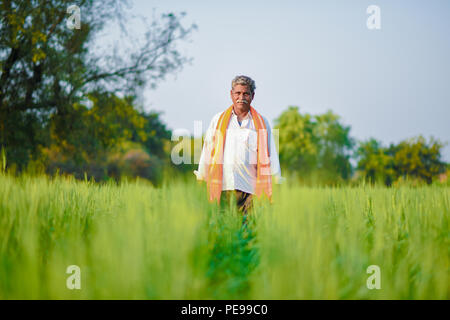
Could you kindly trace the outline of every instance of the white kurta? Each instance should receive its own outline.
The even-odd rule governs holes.
[[[222,190],[239,190],[253,194],[256,183],[257,171],[257,133],[250,110],[240,125],[233,108],[229,124],[227,130],[225,141],[223,164],[223,179]],[[268,132],[268,142],[271,173],[275,183],[280,183],[284,178],[281,177],[281,172],[278,153],[276,147],[273,137],[271,128],[266,118],[262,116]],[[205,151],[208,145],[212,145],[213,134],[216,129],[217,123],[222,112],[218,112],[213,118],[206,132],[205,141],[199,163],[198,170],[193,170],[198,180],[205,180],[205,172],[206,168],[205,161]]]

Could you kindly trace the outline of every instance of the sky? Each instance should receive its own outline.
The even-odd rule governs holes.
[[[330,110],[339,115],[343,124],[351,127],[350,135],[360,141],[373,137],[386,145],[421,135],[428,140],[432,137],[448,144],[443,148],[442,159],[450,163],[450,0],[411,1],[350,0],[332,1],[319,0],[311,1],[216,1],[134,0],[130,12],[145,17],[150,23],[154,10],[157,14],[186,11],[186,16],[182,21],[185,26],[195,23],[198,27],[185,42],[179,42],[177,50],[194,60],[174,75],[170,75],[154,89],[147,88],[143,93],[146,110],[162,111],[162,119],[171,130],[183,128],[194,134],[194,121],[202,121],[204,132],[214,114],[224,110],[231,105],[230,91],[232,78],[241,74],[250,76],[256,83],[255,98],[251,104],[272,123],[289,106],[298,106],[301,113],[320,114]],[[380,29],[370,30],[365,23],[370,15],[366,11],[371,4],[380,7]],[[135,34],[143,33],[146,29],[139,23],[129,22]]]

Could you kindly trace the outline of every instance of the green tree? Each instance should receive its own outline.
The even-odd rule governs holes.
[[[318,168],[322,170],[329,180],[334,181],[341,179],[346,180],[350,178],[352,174],[352,168],[350,160],[355,142],[349,135],[351,127],[340,124],[340,117],[332,112],[330,109],[326,113],[314,116],[315,123],[314,134],[317,138],[318,144]]]
[[[142,129],[137,127],[133,130],[132,135],[131,141],[137,142],[142,144],[150,154],[154,155],[162,159],[169,159],[168,152],[167,154],[166,146],[170,141],[172,133],[166,126],[160,118],[161,112],[152,111],[148,112],[142,111],[138,114],[144,121]]]
[[[390,152],[393,155],[395,163],[395,168],[399,176],[406,178],[407,176],[423,180],[428,184],[431,184],[434,177],[446,171],[446,166],[445,162],[441,161],[441,149],[445,144],[431,137],[428,143],[422,135],[402,141],[397,145],[391,145]]]
[[[163,146],[164,142],[169,140],[170,133],[160,121],[157,113],[146,113],[135,108],[135,97],[127,96],[120,98],[108,92],[94,92],[85,97],[89,102],[90,107],[78,102],[74,107],[77,111],[71,119],[72,134],[62,138],[55,130],[55,125],[52,117],[49,124],[53,143],[46,151],[48,172],[53,173],[57,170],[66,173],[72,173],[76,176],[82,178],[85,172],[97,180],[102,180],[110,176],[119,179],[123,174],[130,177],[139,176],[154,180],[159,176],[155,173],[161,170],[165,158]]]
[[[298,107],[291,106],[275,120],[275,128],[279,130],[279,146],[280,162],[281,166],[288,170],[303,178],[312,179],[320,183],[330,184],[349,179],[352,174],[352,168],[350,159],[355,142],[349,135],[350,127],[340,123],[340,117],[329,110],[324,114],[312,116],[308,113],[300,114]]]
[[[299,113],[299,108],[295,106],[289,106],[287,110],[282,113],[275,121],[274,128],[279,130],[279,150],[280,164],[289,171],[294,172],[298,172],[301,174],[305,174],[309,172],[317,166],[317,156],[319,151],[318,140],[315,134],[315,124],[311,115],[307,114],[303,115]]]
[[[397,175],[395,168],[394,158],[387,149],[383,147],[382,143],[371,137],[369,140],[360,142],[354,156],[357,160],[357,169],[360,173],[369,183],[373,183],[377,182],[389,185],[396,179]]]
[[[144,40],[130,47],[126,57],[115,54],[115,50],[98,53],[92,52],[98,35],[107,22],[116,22],[120,25],[125,25],[123,6],[128,2],[121,0],[81,0],[75,3],[81,8],[81,29],[69,29],[66,24],[70,15],[66,11],[73,1],[64,0],[34,1],[5,0],[0,3],[0,145],[5,148],[8,163],[14,162],[21,166],[25,165],[38,151],[40,145],[49,145],[48,121],[52,118],[53,130],[62,142],[70,140],[75,121],[80,116],[78,107],[88,93],[104,90],[125,95],[133,95],[147,84],[153,87],[169,73],[177,72],[189,60],[178,53],[175,46],[178,41],[187,37],[196,26],[185,27],[180,23],[184,13],[178,15],[173,13],[163,14],[160,19],[154,20],[145,34]],[[128,43],[122,40],[119,47],[123,47]]]
[[[131,140],[134,135],[140,137],[141,140],[145,140],[147,136],[144,127],[146,123],[146,119],[141,116],[134,106],[135,97],[131,96],[120,98],[113,94],[108,92],[100,92],[96,91],[91,93],[85,97],[93,105],[89,109],[84,103],[75,103],[73,107],[74,112],[71,113],[69,117],[71,129],[70,134],[64,135],[59,134],[61,128],[57,127],[60,123],[55,115],[51,115],[49,125],[52,138],[52,142],[57,144],[63,147],[62,151],[68,156],[74,159],[77,164],[81,164],[85,160],[84,156],[91,159],[100,154],[106,153],[111,148],[125,141]]]
[[[412,178],[422,180],[431,185],[434,176],[446,172],[446,164],[440,160],[441,156],[440,150],[445,145],[431,137],[429,143],[421,136],[415,138],[407,139],[396,145],[392,144],[387,148],[383,147],[380,142],[372,138],[365,142],[360,143],[355,155],[358,160],[357,170],[362,174],[362,176],[371,182],[381,182],[389,186],[395,181],[399,179]]]

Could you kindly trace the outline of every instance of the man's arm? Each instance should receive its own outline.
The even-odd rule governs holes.
[[[268,130],[268,141],[269,155],[270,161],[271,173],[274,177],[274,179],[275,183],[280,184],[285,180],[285,178],[281,176],[281,171],[278,153],[275,142],[278,141],[278,130],[276,130],[273,133],[271,127],[267,119],[263,118],[265,122],[267,130]]]
[[[213,139],[214,134],[218,119],[218,115],[219,117],[221,113],[217,114],[213,117],[205,134],[205,140],[203,146],[202,151],[199,162],[198,170],[193,171],[197,178],[197,180],[205,180],[206,176],[206,153],[211,151],[211,150]]]

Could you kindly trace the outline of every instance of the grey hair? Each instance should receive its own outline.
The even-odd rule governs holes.
[[[233,89],[235,85],[244,85],[249,87],[252,94],[253,94],[256,88],[255,83],[256,82],[249,77],[242,75],[238,75],[240,76],[236,76],[232,81],[232,89]]]

